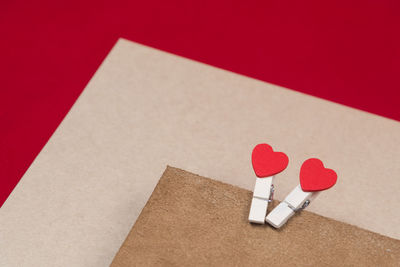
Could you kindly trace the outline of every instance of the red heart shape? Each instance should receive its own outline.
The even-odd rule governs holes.
[[[289,159],[288,159],[287,155],[282,152],[274,152],[271,146],[267,144],[259,144],[253,149],[252,156],[252,163],[256,176],[261,178],[266,177],[272,176],[283,171],[287,167]]]
[[[316,158],[312,158],[305,161],[302,165],[300,171],[300,181],[301,187],[303,191],[311,192],[325,190],[331,188],[336,183],[337,179],[337,175],[335,171],[331,169],[325,168],[322,161]]]

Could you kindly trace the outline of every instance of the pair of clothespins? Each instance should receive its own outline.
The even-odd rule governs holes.
[[[257,177],[254,189],[252,201],[249,216],[249,221],[253,223],[263,224],[267,222],[275,228],[279,228],[298,211],[307,207],[315,198],[319,192],[330,188],[336,183],[337,175],[333,170],[325,168],[321,160],[315,158],[307,159],[302,165],[300,171],[300,184],[276,207],[267,215],[268,202],[271,202],[274,190],[273,181],[274,176],[285,170],[288,165],[289,160],[286,154],[282,152],[274,152],[271,146],[267,144],[259,144],[253,149],[252,156],[252,160],[253,168]]]

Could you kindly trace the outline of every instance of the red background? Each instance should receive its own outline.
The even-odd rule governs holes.
[[[118,38],[122,37],[219,67],[394,119],[400,120],[399,94],[400,44],[400,2],[395,0],[329,1],[312,0],[298,1],[291,0],[283,1],[238,1],[220,0],[186,1],[174,0],[170,1],[49,1],[1,1],[0,6],[0,164],[0,205],[2,204],[61,121]]]

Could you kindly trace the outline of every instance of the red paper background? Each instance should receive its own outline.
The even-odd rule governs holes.
[[[400,2],[396,0],[328,1],[307,0],[303,1],[288,0],[282,1],[265,0],[261,1],[185,1],[181,0],[163,1],[16,1],[0,1],[0,171],[0,205],[2,204],[61,121],[118,38],[122,37],[219,67],[394,119],[400,120],[399,94]]]

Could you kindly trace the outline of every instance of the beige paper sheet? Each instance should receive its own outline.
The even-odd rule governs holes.
[[[400,123],[359,111],[172,55],[121,39],[108,56],[70,112],[20,182],[0,211],[0,266],[108,266],[147,200],[167,164],[181,167],[186,170],[252,190],[255,181],[250,162],[250,154],[255,143],[266,142],[289,155],[290,161],[288,169],[276,178],[276,199],[281,200],[298,182],[298,174],[301,162],[310,157],[320,157],[329,168],[335,169],[339,176],[337,185],[319,196],[309,210],[322,215],[395,238],[400,238],[400,178]]]

